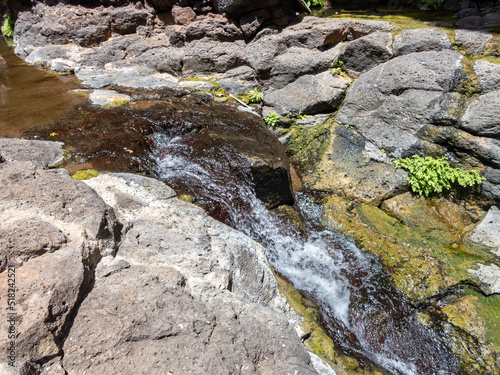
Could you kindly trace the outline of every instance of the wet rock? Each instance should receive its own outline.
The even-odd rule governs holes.
[[[196,13],[189,7],[183,7],[175,5],[172,8],[172,15],[174,19],[174,22],[179,25],[186,25],[190,23],[196,19]]]
[[[350,81],[340,76],[333,76],[330,70],[316,75],[306,75],[302,76],[293,82],[280,89],[274,90],[272,89],[265,92],[264,101],[266,105],[272,107],[281,115],[290,113],[295,114],[312,114],[324,112],[333,112],[339,105],[349,84]]]
[[[490,27],[499,26],[500,24],[500,13],[488,13],[483,17],[484,21],[484,26],[486,27]]]
[[[355,197],[365,202],[377,204],[403,190],[406,186],[407,173],[401,170],[395,170],[392,162],[387,156],[371,143],[355,132],[342,126],[336,126],[333,131],[327,148],[322,158],[316,167],[315,171],[304,178],[304,182],[307,187],[320,191],[325,191],[348,197]]]
[[[209,39],[193,40],[186,45],[183,69],[184,73],[193,72],[223,72],[245,64],[244,46],[243,42],[223,43],[217,42]]]
[[[122,94],[112,90],[94,90],[89,97],[90,101],[93,105],[104,106],[111,106],[124,105],[128,104],[133,100],[130,96]]]
[[[492,35],[490,32],[479,30],[476,31],[472,30],[459,29],[455,31],[455,40],[463,46],[469,53],[474,54],[480,54],[484,49],[486,43],[491,39]]]
[[[463,9],[457,12],[453,17],[456,18],[462,18],[472,16],[481,16],[480,10],[472,8],[466,8],[468,9]]]
[[[455,147],[465,150],[470,154],[475,156],[487,163],[487,164],[492,165],[497,168],[500,167],[500,140],[496,139],[471,135],[470,133],[457,129],[448,133],[446,138],[449,144]]]
[[[363,74],[353,84],[348,91],[342,107],[337,116],[337,120],[342,123],[354,126],[366,138],[380,148],[384,148],[391,156],[398,157],[414,154],[421,148],[419,133],[426,123],[434,122],[443,109],[436,103],[442,103],[444,93],[453,90],[463,78],[460,71],[462,55],[454,51],[446,50],[439,52],[431,52],[415,53],[399,57],[382,64]]]
[[[500,294],[500,267],[494,264],[490,265],[478,264],[476,268],[467,270],[479,283],[479,287],[483,293],[487,295],[496,294]]]
[[[62,148],[63,144],[59,142],[37,141],[31,141],[25,140],[0,138],[0,154],[5,161],[29,161],[44,168],[53,165],[55,165],[63,161],[64,155]]]
[[[470,240],[494,248],[497,255],[500,255],[500,238],[497,233],[500,233],[500,211],[497,206],[492,206],[482,221],[475,227],[470,236]]]
[[[78,60],[82,49],[75,46],[61,45],[51,45],[37,48],[26,57],[25,61],[31,64],[40,64],[44,66],[49,67],[53,64],[54,60],[65,60],[69,61],[74,65],[74,61]]]
[[[304,48],[296,47],[292,47],[283,54],[279,55],[274,60],[270,74],[271,74],[271,79],[270,84],[273,88],[280,89],[284,87],[298,78],[307,74],[311,75],[328,69],[332,64],[333,62],[328,55],[316,50],[311,50]]]
[[[500,132],[500,119],[498,115],[498,104],[500,100],[500,90],[496,90],[480,96],[472,101],[467,108],[460,122],[460,126],[467,131],[476,135],[490,137],[496,137]]]
[[[219,12],[223,13],[223,12],[239,14],[242,14],[250,12],[260,8],[267,8],[276,6],[280,4],[280,0],[265,0],[257,2],[250,0],[214,0],[215,9]]]
[[[344,63],[345,68],[357,74],[359,74],[369,70],[375,66],[392,58],[393,54],[391,49],[392,41],[392,35],[384,32],[376,32],[350,42],[337,58]]]
[[[443,307],[442,311],[446,316],[447,321],[472,335],[473,336],[482,340],[485,340],[486,332],[485,321],[479,317],[476,311],[474,303],[477,299],[477,297],[471,296],[465,296],[452,303]]]
[[[432,51],[439,51],[451,48],[451,43],[446,33],[437,29],[421,29],[407,30],[395,37],[394,45],[393,46],[395,55],[404,55],[415,52]]]
[[[243,32],[246,37],[250,37],[256,33],[257,31],[266,20],[270,18],[270,12],[266,9],[262,9],[243,15],[240,19],[240,26]]]
[[[475,63],[473,67],[474,71],[480,78],[480,85],[482,92],[487,92],[500,89],[500,64],[496,64],[491,62],[485,61],[480,60]]]

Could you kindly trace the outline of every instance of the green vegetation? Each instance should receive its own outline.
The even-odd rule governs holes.
[[[417,155],[413,155],[413,158],[394,159],[395,167],[406,169],[409,173],[409,182],[413,192],[423,195],[428,196],[433,193],[441,193],[442,191],[451,189],[452,184],[456,183],[462,187],[470,187],[481,182],[486,179],[479,175],[477,171],[468,172],[461,168],[452,168],[449,164],[446,157],[437,158],[429,157],[423,158]]]
[[[259,89],[255,88],[250,91],[248,96],[249,98],[250,103],[259,103],[263,101],[264,97],[263,93],[259,90]]]
[[[87,180],[96,177],[102,173],[94,169],[88,169],[86,170],[82,170],[75,172],[72,176],[73,179],[78,180]]]
[[[331,69],[331,71],[334,76],[337,75],[342,75],[345,73],[345,69],[343,61],[339,60],[337,60]]]
[[[310,8],[313,7],[319,6],[322,7],[324,6],[324,0],[305,0],[306,3]]]
[[[265,121],[267,125],[275,127],[276,125],[280,119],[280,117],[277,113],[273,112],[264,117],[264,121]]]
[[[7,37],[11,38],[13,36],[14,32],[14,20],[11,14],[9,13],[8,13],[3,16],[4,20],[1,29],[2,34]]]

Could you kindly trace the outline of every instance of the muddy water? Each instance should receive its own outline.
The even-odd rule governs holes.
[[[86,99],[83,96],[68,92],[78,86],[78,80],[73,76],[58,76],[41,69],[34,68],[15,55],[13,49],[7,45],[6,40],[0,36],[0,136],[13,137],[20,137],[22,132],[30,128],[34,125],[49,121],[61,115]]]

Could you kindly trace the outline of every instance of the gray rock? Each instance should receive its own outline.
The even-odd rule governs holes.
[[[286,52],[287,48],[286,42],[282,35],[275,34],[265,35],[261,37],[257,36],[253,41],[246,45],[246,49],[247,63],[256,71],[261,75],[265,76],[268,75],[273,66],[275,57]]]
[[[250,12],[260,8],[267,8],[279,5],[281,1],[277,0],[264,0],[257,2],[253,0],[215,0],[214,5],[216,10],[222,13],[226,12],[229,13],[242,14]]]
[[[243,34],[239,27],[237,27],[235,23],[229,20],[222,15],[210,15],[208,16],[200,17],[188,26],[186,32],[186,40],[189,41],[206,38],[221,42],[232,42],[243,38]]]
[[[331,192],[343,196],[356,198],[368,203],[377,204],[403,191],[407,184],[407,173],[401,169],[395,170],[391,159],[374,145],[354,131],[338,125],[334,130],[325,154],[316,169],[322,172],[312,174],[306,177],[304,181],[305,186],[320,191]]]
[[[337,120],[344,124],[352,125],[366,138],[380,148],[384,148],[391,156],[398,157],[414,154],[421,148],[419,133],[426,125],[439,120],[439,114],[444,112],[441,104],[446,92],[453,90],[463,77],[460,70],[462,55],[455,51],[446,50],[439,52],[431,52],[415,53],[399,57],[382,64],[363,74],[356,80],[348,91],[342,107],[337,116]]]
[[[274,88],[279,89],[284,87],[298,78],[307,74],[314,74],[328,69],[332,64],[334,60],[330,60],[330,56],[319,51],[296,47],[292,47],[285,53],[278,56],[274,59],[273,65],[270,73],[271,77],[270,85]]]
[[[475,63],[473,67],[474,71],[480,78],[480,87],[482,92],[487,92],[500,89],[500,64],[496,64],[491,62],[485,61],[480,60]]]
[[[243,34],[247,37],[254,35],[261,26],[266,20],[270,18],[270,12],[266,9],[262,9],[243,15],[240,19],[240,26],[243,32]]]
[[[182,25],[186,25],[190,23],[196,19],[196,13],[189,7],[183,7],[175,5],[172,8],[172,15],[176,24]]]
[[[281,33],[286,42],[288,47],[299,47],[311,49],[335,44],[344,40],[347,36],[347,27],[344,21],[333,19],[324,19],[308,16],[303,18],[300,22],[284,29]]]
[[[213,83],[205,81],[180,81],[179,84],[182,87],[195,90],[214,90],[217,88],[216,87]]]
[[[490,32],[484,31],[477,31],[469,30],[459,29],[455,31],[455,40],[460,43],[469,53],[474,54],[480,54],[484,49],[485,44],[491,39],[492,35]]]
[[[102,106],[114,106],[126,104],[130,103],[132,101],[132,97],[124,94],[120,94],[113,90],[94,90],[89,96],[89,100],[93,105]]]
[[[60,60],[64,59],[73,62],[78,60],[79,56],[82,51],[82,49],[75,46],[61,45],[51,45],[37,48],[26,57],[26,62],[33,64],[40,64],[45,66],[50,67],[55,60]]]
[[[206,38],[201,40],[194,40],[186,44],[184,63],[183,70],[185,73],[192,72],[224,72],[245,64],[246,60],[244,50],[244,43],[239,41],[231,43],[227,42],[221,43]]]
[[[483,219],[473,230],[469,238],[471,241],[485,245],[494,248],[497,255],[500,255],[500,239],[499,235],[500,231],[500,211],[497,206],[492,206],[489,210],[487,214]]]
[[[495,201],[500,202],[500,169],[496,169],[491,167],[487,167],[484,173],[484,177],[487,179],[480,185],[482,195],[489,199]]]
[[[168,73],[174,75],[180,73],[182,70],[183,64],[184,52],[181,48],[171,47],[165,48],[156,48],[150,49],[133,59],[132,62],[138,64],[150,67],[161,73]]]
[[[152,14],[149,10],[145,9],[139,9],[133,4],[115,9],[111,12],[112,22],[112,31],[123,35],[135,33],[139,26],[145,26],[151,23],[153,18]]]
[[[246,81],[233,78],[228,78],[219,80],[220,87],[225,91],[234,94],[241,94],[246,93],[250,91],[255,88],[261,86],[255,81]]]
[[[479,287],[483,293],[487,295],[496,294],[500,294],[500,267],[494,264],[488,265],[481,264],[477,264],[477,269],[469,269],[468,271],[470,275],[476,279],[479,283]]]
[[[488,164],[488,165],[492,165],[497,168],[500,167],[500,140],[496,139],[471,135],[470,133],[456,129],[450,133],[447,140],[452,146],[465,150]]]
[[[53,71],[60,73],[74,73],[75,67],[75,62],[70,60],[57,58],[51,61],[50,68]]]
[[[457,27],[471,29],[477,29],[485,27],[485,21],[483,17],[479,16],[467,16],[458,21],[456,24]]]
[[[267,106],[273,107],[278,114],[283,115],[290,113],[295,114],[313,114],[323,112],[333,112],[339,105],[344,95],[345,89],[349,86],[349,81],[342,77],[338,76],[333,76],[331,72],[327,71],[316,75],[306,75],[299,78],[295,81],[280,89],[274,90],[269,90],[265,92],[264,101]]]
[[[243,80],[248,80],[252,81],[257,79],[257,76],[255,70],[248,66],[242,66],[235,68],[228,71],[224,73],[224,77],[231,78],[237,78]]]
[[[354,39],[373,33],[379,31],[384,31],[386,32],[391,30],[394,28],[391,23],[385,21],[363,20],[344,20],[349,33]]]
[[[457,12],[453,17],[456,18],[462,18],[472,16],[480,16],[481,14],[479,10],[478,9],[470,8],[466,8],[468,9],[463,9]]]
[[[430,28],[428,29],[419,29],[407,30],[395,37],[393,48],[396,55],[403,55],[415,52],[432,51],[439,51],[451,48],[451,43],[446,33],[437,29]]]
[[[4,160],[11,161],[29,161],[44,168],[61,163],[64,159],[64,155],[61,142],[53,142],[45,141],[12,139],[0,138],[0,154]]]
[[[340,54],[338,58],[339,60],[343,61],[345,68],[358,74],[362,73],[369,70],[375,66],[392,58],[393,54],[391,49],[392,41],[392,36],[390,33],[382,32],[376,32],[350,42]]]
[[[500,102],[500,90],[496,90],[480,96],[474,99],[467,108],[460,122],[461,128],[476,135],[490,137],[497,137],[500,133],[500,119],[498,106]]]
[[[177,1],[178,0],[151,0],[152,5],[157,9],[161,11],[165,11],[170,9]]]
[[[484,21],[484,26],[486,27],[490,27],[499,26],[500,24],[500,13],[488,13],[483,17]]]

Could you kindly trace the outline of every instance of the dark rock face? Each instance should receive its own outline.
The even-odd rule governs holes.
[[[391,155],[399,157],[416,153],[422,146],[418,133],[427,125],[436,120],[436,116],[443,111],[439,106],[435,108],[435,103],[442,103],[444,93],[455,89],[463,77],[460,72],[462,55],[454,51],[447,50],[439,52],[415,53],[396,58],[378,66],[360,76],[347,93],[343,106],[336,118],[343,123],[355,126],[361,134],[378,146],[388,151]]]
[[[388,61],[393,55],[391,48],[392,42],[392,38],[391,34],[382,32],[376,32],[360,38],[348,44],[339,56],[339,60],[343,61],[345,68],[358,74],[365,72],[377,65],[384,62]]]
[[[215,0],[214,2],[216,10],[220,12],[235,13],[241,14],[250,12],[260,8],[267,8],[279,5],[281,1],[277,0],[263,0],[257,2],[253,0]]]
[[[406,30],[400,35],[396,36],[393,47],[395,55],[403,55],[415,52],[434,51],[439,51],[451,48],[451,43],[445,32],[435,29],[416,29],[414,30]]]
[[[240,25],[244,35],[247,37],[254,35],[260,27],[266,20],[270,18],[270,12],[266,9],[262,9],[243,15],[240,19]]]
[[[187,43],[185,50],[183,72],[223,72],[244,65],[246,60],[245,57],[244,43],[230,42],[225,42],[221,43],[205,38]]]

